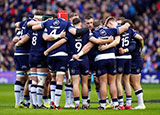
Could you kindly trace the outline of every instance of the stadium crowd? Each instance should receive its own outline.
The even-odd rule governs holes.
[[[59,11],[60,10],[67,10],[68,13],[75,12],[79,14],[80,18],[82,18],[86,15],[91,14],[93,14],[94,18],[97,19],[105,19],[105,17],[110,15],[116,17],[123,16],[126,18],[130,19],[135,23],[136,29],[144,38],[145,40],[145,44],[143,50],[143,57],[145,64],[144,62],[143,72],[155,72],[160,71],[160,32],[159,34],[160,28],[160,2],[157,2],[157,0],[4,0],[6,1],[0,0],[0,56],[0,71],[13,70],[15,70],[15,67],[13,59],[14,49],[14,44],[12,43],[12,39],[15,34],[14,29],[14,25],[17,21],[21,21],[27,18],[28,15],[32,14],[35,10],[36,9],[40,9],[44,10],[48,14]]]

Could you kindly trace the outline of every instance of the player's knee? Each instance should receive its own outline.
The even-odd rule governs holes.
[[[65,75],[65,72],[61,71],[57,71],[56,75]]]
[[[16,77],[19,78],[25,77],[25,72],[23,71],[16,71]]]
[[[38,78],[38,85],[43,86],[45,82],[48,75],[49,74],[44,72],[40,72],[37,74]]]

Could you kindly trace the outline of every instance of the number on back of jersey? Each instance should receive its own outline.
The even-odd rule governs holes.
[[[122,39],[122,47],[128,46],[129,44],[129,37],[127,36],[123,38]]]
[[[35,46],[37,42],[36,43],[37,37],[38,36],[33,36],[32,41],[32,45]]]
[[[77,50],[78,53],[80,51],[82,46],[81,42],[77,42],[75,45],[75,46]]]

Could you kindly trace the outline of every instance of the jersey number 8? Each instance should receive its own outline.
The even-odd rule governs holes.
[[[35,46],[37,42],[36,43],[37,37],[38,36],[34,36],[32,39],[32,45]]]

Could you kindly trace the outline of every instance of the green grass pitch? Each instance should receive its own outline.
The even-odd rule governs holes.
[[[14,93],[14,85],[12,84],[0,84],[0,115],[6,115],[11,114],[18,115],[16,114],[23,115],[46,115],[50,114],[55,115],[94,115],[124,115],[160,115],[160,85],[154,84],[144,84],[142,85],[144,92],[144,97],[146,108],[145,110],[113,110],[109,109],[103,110],[98,110],[96,109],[98,106],[97,96],[95,91],[95,87],[93,83],[92,85],[91,98],[91,107],[87,110],[75,110],[71,109],[59,110],[51,110],[33,109],[15,109],[14,106],[14,100],[15,102]],[[61,99],[60,104],[63,108],[65,101],[65,99],[64,90]],[[134,102],[136,101],[136,97],[133,91],[133,95],[132,97]],[[134,103],[132,105],[133,107],[137,105],[138,104]]]

